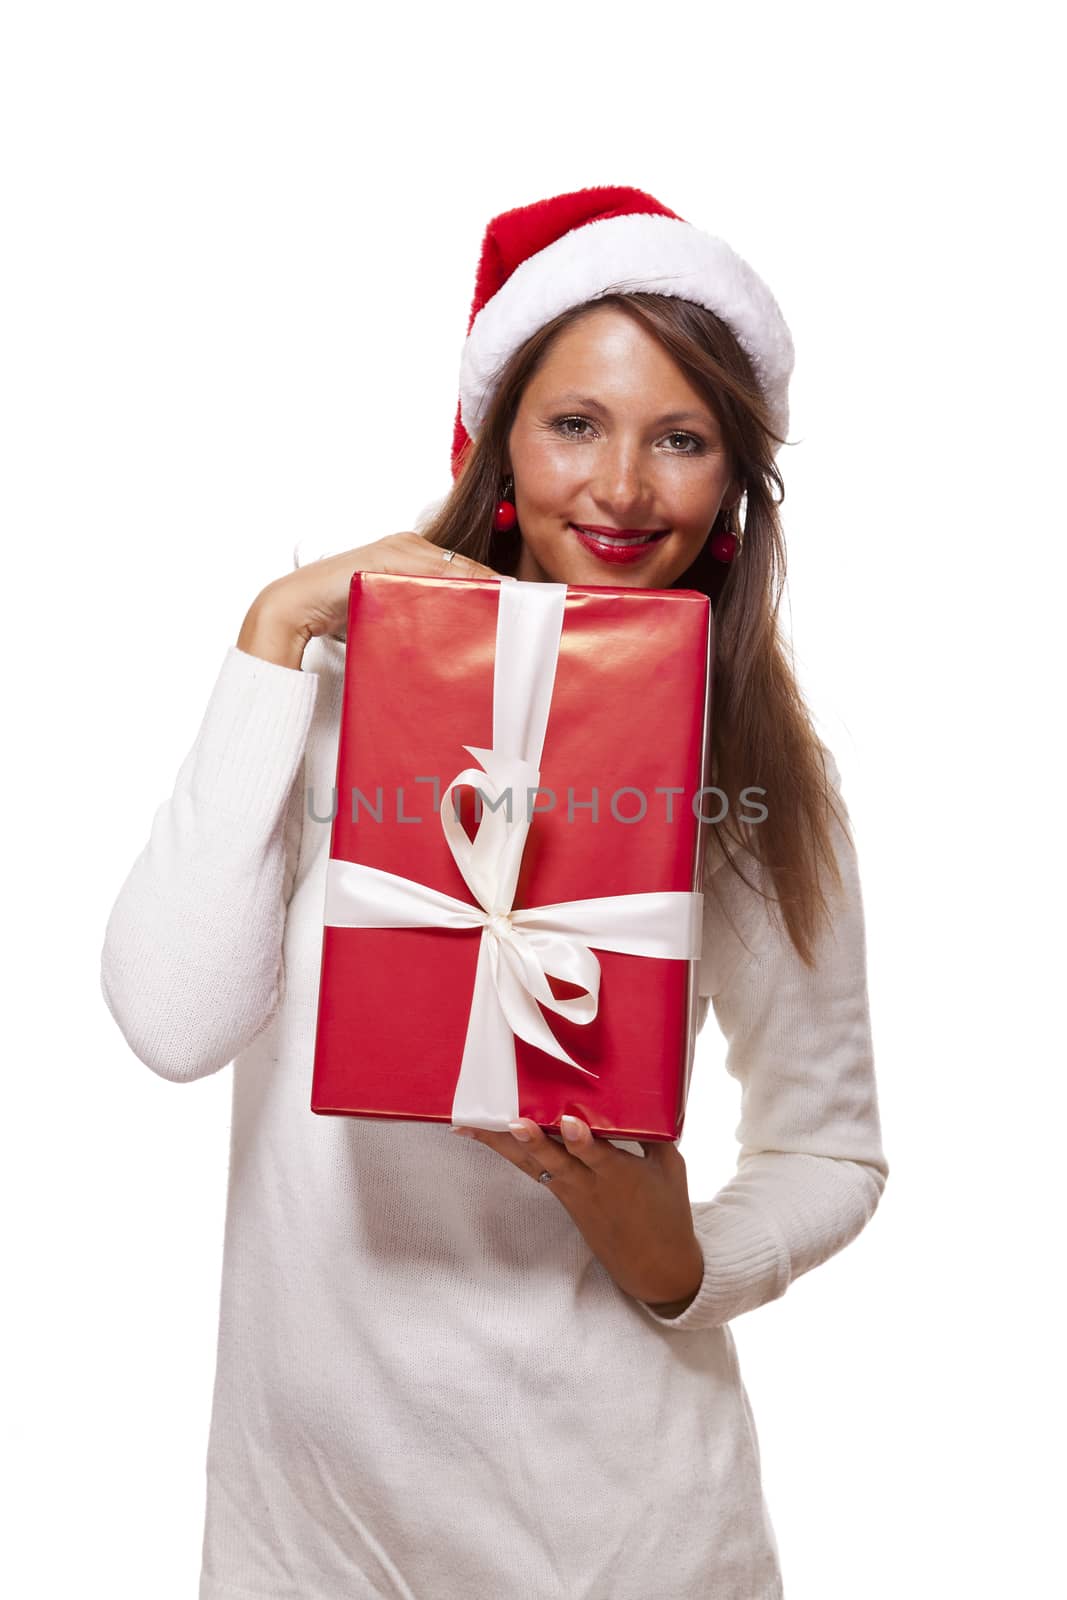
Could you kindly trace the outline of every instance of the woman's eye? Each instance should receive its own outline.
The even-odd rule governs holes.
[[[691,434],[680,432],[673,432],[666,437],[671,441],[683,441],[683,446],[688,444],[691,448],[681,448],[679,453],[688,454],[697,454],[702,447],[701,441]]]
[[[588,436],[576,431],[571,431],[569,425],[576,424],[579,429],[591,426],[587,419],[572,416],[557,419],[556,426],[567,436],[578,440]]]

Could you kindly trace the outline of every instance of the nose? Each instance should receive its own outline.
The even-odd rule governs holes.
[[[642,453],[637,444],[618,438],[599,454],[595,483],[591,486],[594,499],[607,520],[621,527],[638,525],[651,502],[651,490]]]

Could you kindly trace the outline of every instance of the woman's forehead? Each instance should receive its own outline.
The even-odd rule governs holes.
[[[639,405],[664,420],[696,420],[713,415],[707,401],[659,340],[633,318],[614,308],[604,308],[579,319],[561,331],[531,378],[526,391],[540,403],[567,405],[610,413],[614,407]]]

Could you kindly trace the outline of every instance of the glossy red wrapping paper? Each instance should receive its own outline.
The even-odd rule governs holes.
[[[707,831],[692,802],[708,783],[714,623],[709,599],[695,591],[570,586],[567,591],[553,696],[543,749],[540,784],[556,796],[539,795],[517,882],[515,909],[591,897],[667,890],[700,892]],[[470,903],[473,897],[451,853],[435,803],[456,775],[473,764],[466,746],[492,746],[498,581],[356,573],[351,586],[331,856],[395,873]],[[314,1113],[449,1123],[470,1011],[480,930],[448,928],[356,928],[324,926],[311,1104]],[[566,1111],[584,1119],[598,1135],[626,1139],[675,1139],[681,1133],[695,1038],[697,962],[593,950],[602,970],[597,1016],[585,1025],[541,1009],[556,1039],[597,1081],[518,1037],[515,1041],[520,1113],[553,1132]],[[470,834],[476,825],[475,795],[464,789],[460,814]],[[575,988],[550,980],[557,999],[577,994]],[[599,821],[588,807],[595,787],[599,795]],[[353,821],[353,790],[366,797]],[[707,796],[697,810],[715,809]]]

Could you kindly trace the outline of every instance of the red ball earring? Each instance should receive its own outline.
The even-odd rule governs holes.
[[[729,524],[732,518],[732,509],[726,512],[726,524],[723,530],[713,536],[710,541],[710,552],[713,558],[723,563],[731,563],[741,548],[742,540],[741,533],[730,530]]]
[[[512,490],[513,478],[509,475],[506,480],[502,498],[496,506],[493,518],[493,529],[497,532],[507,532],[515,527],[517,520],[517,514],[515,506],[507,497]]]

